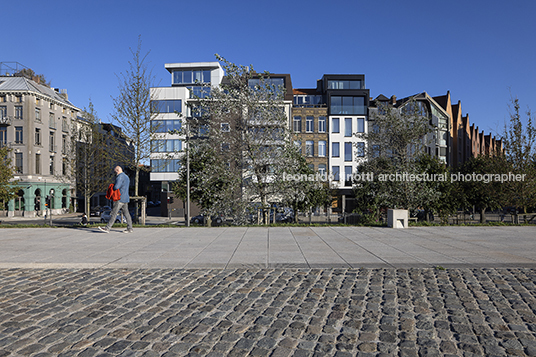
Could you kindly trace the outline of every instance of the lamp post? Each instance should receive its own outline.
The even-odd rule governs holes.
[[[189,227],[190,225],[190,176],[189,155],[189,125],[187,119],[186,120],[186,144],[187,166],[187,192],[186,221],[186,226]]]
[[[54,189],[51,189],[50,191],[50,195],[49,212],[49,224],[51,227],[52,223],[52,203],[54,199]]]

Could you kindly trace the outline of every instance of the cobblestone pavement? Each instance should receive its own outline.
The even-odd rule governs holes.
[[[536,356],[536,269],[390,269],[239,269],[223,270],[191,269],[4,269],[0,270],[0,356],[338,356]]]

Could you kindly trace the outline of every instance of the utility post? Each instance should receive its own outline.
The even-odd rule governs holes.
[[[189,125],[187,117],[186,120],[186,140],[187,170],[187,196],[186,217],[186,226],[189,227],[190,225],[190,171],[189,160],[190,162],[189,155]]]

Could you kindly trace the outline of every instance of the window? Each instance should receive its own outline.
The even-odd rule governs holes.
[[[294,141],[294,145],[295,145],[299,153],[302,154],[302,145],[301,141]]]
[[[7,127],[3,126],[0,126],[0,147],[2,147],[6,145],[7,143]]]
[[[326,131],[326,117],[322,116],[321,115],[318,119],[318,132],[321,133],[325,133]]]
[[[154,152],[177,152],[182,150],[182,140],[176,139],[169,139],[167,140],[152,140],[151,143],[151,151]]]
[[[205,83],[211,83],[211,70],[206,70],[200,69],[198,70],[175,70],[171,73],[173,73],[173,84],[184,84]]]
[[[297,133],[300,133],[301,131],[301,116],[294,116],[293,119],[293,131]]]
[[[335,181],[339,181],[340,179],[340,167],[338,166],[332,166],[332,170],[333,180]]]
[[[39,175],[40,173],[41,175],[41,156],[40,154],[36,154],[35,159],[35,173]]]
[[[340,143],[338,142],[332,142],[332,157],[340,157]]]
[[[151,102],[151,109],[153,113],[173,113],[178,112],[178,113],[182,112],[182,100],[154,100],[152,101]]]
[[[363,118],[357,118],[357,132],[359,133],[363,133],[365,132],[364,127],[365,119]]]
[[[306,156],[313,156],[314,154],[314,143],[315,142],[307,140],[309,141],[306,141],[306,146],[305,150],[306,152]]]
[[[52,152],[56,152],[56,149],[54,137],[54,133],[52,130],[49,134],[49,151]]]
[[[340,132],[339,123],[339,118],[332,118],[332,129],[331,127],[332,133],[338,133]]]
[[[344,161],[349,162],[353,161],[352,160],[352,143],[350,142],[345,142],[344,145]]]
[[[326,164],[319,164],[318,167],[318,171],[320,175],[322,175],[326,174]]]
[[[182,124],[181,120],[152,120],[151,123],[152,131],[155,133],[167,133],[170,131],[176,131],[174,130],[180,131],[182,126]]]
[[[340,114],[362,115],[366,115],[365,97],[361,96],[331,96],[331,104],[330,113],[335,115]]]
[[[69,127],[68,122],[66,117],[62,117],[62,131],[65,132],[69,132]]]
[[[6,102],[6,95],[0,95],[0,102]]]
[[[22,103],[22,95],[16,95],[15,98],[15,102],[20,103]]]
[[[188,88],[190,92],[190,98],[205,98],[209,97],[211,92],[211,88],[208,86],[190,86],[186,88]]]
[[[365,143],[363,142],[358,142],[357,145],[357,151],[356,153],[357,157],[364,157],[365,155]]]
[[[40,108],[35,108],[35,120],[39,122],[41,122],[41,112]]]
[[[308,133],[312,133],[314,130],[314,117],[310,116],[307,116],[306,119],[306,132]]]
[[[50,156],[50,162],[49,171],[50,175],[54,175],[54,156]]]
[[[352,166],[345,166],[345,186],[352,186]]]
[[[23,173],[23,154],[21,153],[15,153],[15,169],[16,173],[21,174]]]
[[[152,172],[178,172],[180,168],[180,160],[178,159],[155,159],[151,160],[151,166]]]
[[[37,146],[41,146],[41,130],[40,128],[36,128],[35,131],[35,145]]]
[[[318,106],[323,103],[322,102],[322,96],[320,95],[295,95],[294,98],[294,105],[296,105],[302,107],[311,107]]]
[[[15,119],[22,120],[23,118],[23,107],[21,106],[15,106]]]
[[[271,90],[275,93],[280,93],[284,86],[285,86],[285,82],[284,78],[263,78],[262,83],[260,79],[250,79],[248,80],[248,84],[250,88],[260,88],[261,84],[264,88]]]
[[[362,81],[360,80],[328,80],[328,89],[363,89],[362,86]]]
[[[318,156],[323,157],[327,156],[326,155],[326,141],[319,141],[318,144]]]
[[[229,123],[221,123],[221,131],[224,132],[230,132],[230,127]]]
[[[17,126],[15,128],[15,143],[18,144],[23,144],[23,127]]]
[[[55,129],[56,127],[54,115],[54,113],[49,113],[49,128]]]
[[[68,144],[67,135],[62,135],[62,152],[63,154],[67,154]]]
[[[351,137],[352,135],[352,118],[346,118],[344,119],[345,123],[345,137]]]
[[[7,117],[7,107],[5,106],[0,106],[0,119]]]
[[[67,175],[67,168],[68,170],[67,159],[65,158],[63,158],[62,163],[62,175]]]

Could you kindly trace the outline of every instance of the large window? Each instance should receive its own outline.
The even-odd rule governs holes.
[[[263,85],[266,85],[273,88],[283,87],[285,84],[284,78],[264,78],[262,82]],[[253,88],[258,87],[262,84],[260,79],[249,79],[248,82],[249,87]]]
[[[352,186],[352,166],[345,166],[345,186]]]
[[[314,142],[312,141],[306,141],[306,156],[313,156],[314,154]]]
[[[169,139],[167,140],[152,140],[151,143],[151,151],[154,152],[177,152],[182,150],[182,140],[176,139]]]
[[[23,107],[21,106],[15,106],[15,119],[22,120],[23,118]]]
[[[339,123],[339,118],[332,118],[332,125],[331,129],[332,133],[338,133],[340,132]]]
[[[361,96],[331,96],[331,109],[330,107],[331,114],[338,115],[336,114],[366,115],[365,97]]]
[[[180,130],[181,130],[182,125],[181,120],[152,120],[151,124],[153,132],[158,133],[168,133],[169,131]]]
[[[15,169],[16,173],[22,174],[23,172],[23,154],[21,153],[15,153]]]
[[[50,175],[54,175],[54,156],[50,156],[50,162],[49,171]]]
[[[41,130],[40,128],[36,128],[35,131],[35,144],[36,146],[40,146],[42,145],[41,138]]]
[[[55,140],[54,135],[54,131],[51,131],[49,134],[49,151],[52,152],[56,152]]]
[[[41,156],[40,154],[36,154],[35,159],[35,174],[41,174]]]
[[[2,147],[6,145],[7,143],[7,127],[5,126],[0,126],[0,147]]]
[[[40,108],[35,108],[35,120],[39,122],[41,122],[41,112]]]
[[[338,142],[332,142],[332,157],[340,157],[340,143]]]
[[[300,133],[301,131],[301,116],[294,116],[293,119],[293,131],[297,133]]]
[[[185,84],[206,83],[211,83],[211,70],[173,70],[173,84]]]
[[[361,80],[328,80],[328,89],[344,89],[342,90],[351,89],[363,89]]]
[[[313,107],[322,104],[322,96],[320,95],[295,95],[294,98],[294,105],[300,106],[303,107]]]
[[[321,133],[325,133],[326,131],[326,117],[324,116],[320,116],[318,119],[318,132]]]
[[[365,121],[365,119],[363,118],[357,118],[357,132],[360,133],[364,133],[365,131],[364,125]]]
[[[352,160],[352,143],[350,142],[345,142],[344,145],[344,160],[347,162],[351,162]]]
[[[186,87],[190,90],[190,98],[206,98],[210,96],[211,91],[211,87],[207,86],[188,86],[190,87]]]
[[[17,126],[15,128],[15,143],[18,144],[23,144],[23,127]]]
[[[357,150],[356,151],[356,155],[359,157],[364,157],[365,155],[365,143],[363,142],[358,142],[356,145]]]
[[[344,119],[345,127],[345,131],[344,133],[345,137],[351,137],[352,135],[352,118],[346,118]]]
[[[338,166],[332,166],[332,170],[331,172],[333,176],[333,180],[335,181],[339,181],[340,179],[340,167]]]
[[[180,168],[180,160],[178,159],[155,159],[151,160],[151,168],[152,172],[177,172]]]
[[[0,119],[7,117],[7,107],[5,106],[0,106]]]
[[[319,141],[318,144],[318,156],[323,157],[327,156],[326,155],[326,141]]]
[[[307,116],[306,119],[306,132],[308,133],[312,133],[314,130],[314,117],[310,116]]]
[[[175,100],[155,100],[151,102],[152,108],[151,108],[153,112],[158,113],[173,113],[178,112],[178,113],[182,112],[182,101],[179,99]]]

